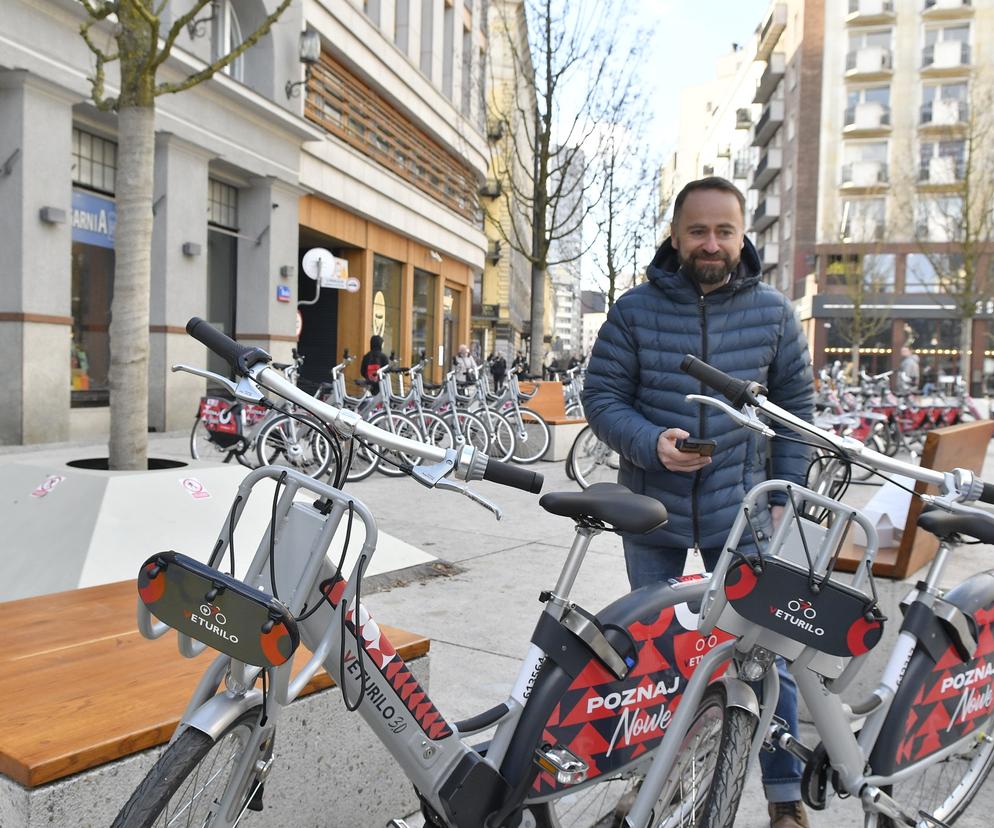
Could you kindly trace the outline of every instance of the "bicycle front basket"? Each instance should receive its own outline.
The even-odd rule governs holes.
[[[832,580],[821,583],[815,590],[808,571],[776,557],[766,557],[759,575],[744,561],[738,561],[729,567],[724,582],[724,592],[733,609],[746,620],[821,652],[840,657],[855,657],[869,651],[879,642],[883,631],[883,620],[865,594]]]
[[[299,634],[295,620],[283,604],[269,595],[202,563],[171,551],[152,556],[140,567],[138,589],[141,600],[153,615],[172,628],[244,663],[264,667],[275,667],[288,661],[299,644]]]

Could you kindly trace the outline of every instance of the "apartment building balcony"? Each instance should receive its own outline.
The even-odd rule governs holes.
[[[760,61],[768,61],[770,56],[787,24],[788,16],[788,10],[787,3],[776,3],[771,11],[770,15],[764,23],[760,31],[755,60]]]
[[[849,137],[857,134],[866,135],[882,134],[891,131],[891,112],[890,107],[875,101],[865,101],[847,108],[844,113],[843,133]]]
[[[779,220],[781,208],[779,196],[772,195],[768,195],[760,201],[754,211],[751,230],[758,233],[764,231],[777,221]]]
[[[735,129],[751,129],[753,123],[751,107],[744,107],[736,110],[736,118]]]
[[[922,15],[924,19],[941,19],[962,17],[972,15],[973,11],[972,0],[924,0]]]
[[[922,59],[922,73],[930,76],[941,75],[956,75],[968,72],[971,66],[971,48],[969,44],[958,41],[942,41],[923,48]]]
[[[783,152],[781,148],[769,147],[761,156],[756,168],[750,188],[760,190],[767,186],[781,171],[783,164]]]
[[[893,74],[893,54],[891,50],[882,46],[867,46],[849,52],[846,57],[845,72],[845,77],[850,80],[867,80],[887,78]]]
[[[952,156],[933,156],[919,166],[918,184],[921,188],[938,189],[953,187],[963,182],[965,175],[965,160]]]
[[[957,100],[946,100],[938,99],[921,105],[920,112],[920,127],[923,131],[931,129],[948,129],[952,127],[964,126],[968,123],[969,107],[968,102]]]
[[[779,244],[775,242],[771,242],[757,249],[762,265],[762,271],[766,272],[773,269],[779,265]]]
[[[763,104],[767,103],[772,96],[777,86],[784,75],[786,67],[786,55],[782,52],[773,52],[762,75],[758,81],[753,102]]]
[[[766,146],[778,129],[782,126],[784,119],[784,100],[775,99],[770,101],[764,109],[762,115],[756,124],[754,131],[752,143],[753,146]]]
[[[849,0],[846,20],[847,24],[863,25],[890,22],[896,18],[893,0]]]
[[[848,191],[863,191],[874,190],[888,185],[889,181],[888,165],[884,162],[878,161],[856,161],[842,165],[841,187]]]
[[[737,180],[747,180],[749,177],[751,169],[751,165],[748,159],[735,158],[733,165],[733,178]]]

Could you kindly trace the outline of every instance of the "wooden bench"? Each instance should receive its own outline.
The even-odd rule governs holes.
[[[542,460],[555,461],[565,460],[571,446],[577,435],[587,423],[584,418],[575,418],[566,416],[562,382],[556,381],[537,381],[531,386],[537,389],[536,394],[524,404],[541,415],[549,426],[550,432],[550,444]],[[523,382],[522,391],[530,390]]]
[[[168,742],[200,676],[216,654],[211,649],[190,660],[180,655],[172,632],[152,642],[140,636],[135,625],[137,592],[133,581],[127,581],[0,604],[0,629],[4,630],[0,659],[0,699],[0,775],[0,816],[19,812],[18,803],[30,802],[29,813],[22,813],[24,826],[40,824],[50,799],[63,800],[66,793],[53,790],[139,756],[141,773],[112,773],[110,777],[129,781],[111,789],[95,781],[68,786],[86,802],[69,797],[77,816],[53,824],[108,825],[159,752],[152,749]],[[356,752],[377,759],[377,773],[396,777],[397,801],[375,818],[378,825],[417,806],[399,770],[358,717],[345,711],[338,693],[317,693],[332,686],[331,678],[321,669],[298,699],[286,711],[280,726],[285,763],[302,760],[295,735],[284,734],[284,720],[294,729],[292,712],[299,709],[309,731],[324,720],[334,721],[336,730],[349,729],[349,742],[324,738],[325,751],[354,758]],[[383,629],[402,656],[420,680],[426,686],[428,639],[383,625]],[[275,814],[267,814],[266,824],[294,824],[302,818],[300,790],[286,785],[287,817],[272,823]],[[357,820],[341,824],[361,824],[368,815],[368,803],[357,802]],[[348,778],[348,761],[336,767],[336,786]],[[302,645],[294,666],[302,668],[310,655]],[[358,774],[354,781],[360,788],[370,780]],[[297,770],[285,770],[284,780],[297,778]],[[106,812],[92,815],[86,810],[104,806]],[[356,790],[350,780],[342,790]],[[267,790],[266,811],[272,811]],[[326,809],[328,800],[317,804]]]

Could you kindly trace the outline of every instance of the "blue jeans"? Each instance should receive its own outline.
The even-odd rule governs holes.
[[[686,561],[687,549],[655,546],[644,542],[637,537],[625,535],[623,539],[627,572],[632,590],[682,575]],[[764,751],[759,754],[766,799],[771,802],[799,801],[801,797],[802,766],[798,757],[778,747],[773,753]],[[797,688],[794,680],[787,670],[783,659],[776,658],[780,682],[780,694],[775,714],[785,721],[792,735],[798,733],[797,712]],[[721,548],[701,550],[706,570],[712,571],[721,553]]]

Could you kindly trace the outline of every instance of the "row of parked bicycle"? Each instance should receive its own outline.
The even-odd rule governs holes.
[[[546,453],[551,438],[548,424],[538,412],[524,405],[536,392],[522,390],[519,379],[525,379],[521,366],[509,371],[499,392],[494,392],[488,372],[475,365],[467,382],[460,382],[451,370],[440,386],[424,380],[424,371],[431,359],[423,355],[417,364],[402,368],[394,362],[378,370],[378,381],[356,380],[360,394],[349,395],[344,370],[356,359],[346,353],[342,361],[331,370],[329,380],[316,387],[313,396],[334,406],[354,411],[366,421],[391,433],[446,449],[467,443],[499,460],[526,464],[536,462]],[[347,481],[360,481],[377,471],[388,476],[401,476],[404,467],[417,464],[419,458],[363,446],[345,458],[331,446],[327,433],[311,416],[286,403],[254,405],[236,401],[224,396],[212,395],[202,397],[189,442],[193,459],[215,456],[226,462],[235,459],[246,467],[282,464],[315,478],[335,477],[339,461],[349,463]],[[273,365],[296,385],[303,358],[294,352],[293,363]]]

